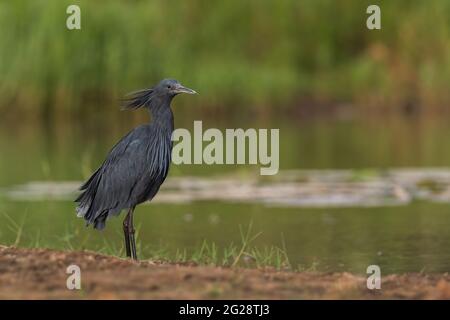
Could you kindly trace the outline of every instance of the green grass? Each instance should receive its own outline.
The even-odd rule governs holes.
[[[137,240],[137,253],[141,260],[150,260],[165,263],[207,265],[209,266],[259,268],[271,267],[280,270],[310,270],[300,266],[293,268],[290,263],[282,236],[282,247],[273,246],[259,247],[252,245],[261,233],[252,233],[252,221],[246,228],[239,226],[241,237],[241,242],[237,244],[232,243],[224,248],[220,248],[213,242],[203,241],[201,245],[188,252],[186,249],[178,250],[174,253],[168,250],[163,245],[155,246],[143,246],[139,238],[139,228],[138,226],[136,234]],[[55,246],[55,241],[45,241],[39,232],[34,237],[28,237],[28,239],[23,239],[23,229],[26,217],[18,223],[8,215],[4,213],[3,215],[7,223],[6,227],[15,235],[15,240],[7,245],[18,247],[35,248],[48,248],[61,250],[74,251],[84,250],[88,237],[84,242],[78,243],[72,241],[75,237],[77,231],[67,226],[63,235],[58,238]],[[103,244],[95,250],[100,253],[113,256],[124,257],[125,253],[123,243],[118,244],[105,238]]]
[[[8,215],[5,213],[3,214],[8,223],[7,227],[12,233],[16,235],[14,242],[10,245],[17,246],[20,244],[22,237],[23,232],[23,228],[26,216],[22,219],[20,223],[17,222]],[[39,235],[36,240],[35,244],[39,244]]]
[[[450,2],[446,0],[418,1],[372,1],[292,0],[280,1],[258,0],[241,1],[237,0],[211,2],[204,0],[175,3],[160,0],[148,1],[102,1],[19,0],[0,2],[0,111],[38,113],[48,118],[55,114],[100,111],[128,91],[147,86],[164,77],[175,77],[199,91],[201,96],[178,103],[221,107],[240,106],[263,112],[271,108],[282,109],[305,97],[321,100],[348,101],[360,102],[364,105],[399,107],[412,102],[422,103],[431,109],[435,106],[442,107],[450,101],[448,86],[450,79]],[[368,31],[365,26],[368,4],[380,4],[382,12],[382,31]],[[68,4],[78,4],[81,8],[82,30],[69,32],[65,26]]]

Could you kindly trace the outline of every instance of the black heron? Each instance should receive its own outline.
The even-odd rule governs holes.
[[[124,208],[129,210],[123,222],[125,241],[126,254],[134,260],[137,260],[133,221],[133,212],[137,205],[154,197],[167,176],[171,160],[172,143],[171,136],[174,129],[174,121],[170,104],[173,98],[180,93],[196,94],[194,90],[182,86],[177,80],[165,79],[152,88],[141,90],[130,94],[124,100],[123,109],[137,109],[143,107],[148,109],[152,119],[149,124],[139,126],[131,131],[114,146],[101,166],[80,188],[82,192],[75,201],[78,205],[76,210],[79,217],[84,217],[88,225],[93,224],[94,228],[99,230],[103,229],[107,218],[114,215],[119,215]]]

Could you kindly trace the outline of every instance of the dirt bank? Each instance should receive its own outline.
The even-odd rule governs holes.
[[[325,274],[321,273],[293,273],[268,270],[232,269],[212,267],[164,264],[145,261],[136,263],[118,258],[87,252],[65,252],[42,249],[22,249],[0,246],[0,298],[5,299],[48,299],[70,298],[75,299],[196,299],[226,299],[230,298],[247,299],[365,299],[450,299],[450,276],[446,274],[410,274],[385,276],[382,280],[382,289],[370,291],[366,287],[366,278],[346,273]],[[72,264],[78,265],[81,270],[81,290],[67,290],[66,285],[67,276],[66,268]]]

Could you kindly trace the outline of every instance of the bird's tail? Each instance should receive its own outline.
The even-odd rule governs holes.
[[[98,184],[98,169],[79,189],[82,193],[76,198],[75,202],[79,204],[76,208],[78,218],[79,217],[84,217],[91,206],[93,200],[95,196],[96,187]]]
[[[107,214],[103,214],[97,215],[96,212],[95,202],[95,198],[97,191],[98,186],[101,178],[100,169],[98,169],[80,188],[81,193],[75,201],[79,205],[76,207],[77,217],[83,217],[87,222],[87,224],[94,224],[94,228],[99,229],[103,229]]]
[[[130,109],[134,110],[144,106],[149,105],[150,102],[152,98],[153,88],[148,88],[150,89],[144,89],[140,90],[130,93],[123,99],[122,100],[122,110]]]

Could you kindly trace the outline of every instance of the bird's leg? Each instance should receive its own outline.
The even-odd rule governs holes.
[[[136,245],[135,238],[135,231],[133,223],[133,216],[134,208],[133,206],[133,211],[131,212],[130,225],[130,242],[131,256],[133,260],[137,261]]]
[[[129,217],[131,209],[132,208],[130,208],[123,222],[123,227],[125,242],[126,255],[127,257],[131,257],[130,244],[130,239],[128,231],[129,227]]]
[[[126,251],[127,257],[131,257],[133,260],[137,260],[136,248],[135,239],[135,231],[133,223],[133,215],[135,207],[132,207],[128,212],[123,224],[125,239]]]

